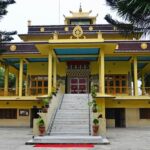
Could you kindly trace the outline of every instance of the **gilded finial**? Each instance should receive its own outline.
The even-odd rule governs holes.
[[[80,14],[82,11],[82,7],[80,2],[80,6],[79,10]]]

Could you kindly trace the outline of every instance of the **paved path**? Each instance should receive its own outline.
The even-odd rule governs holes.
[[[128,128],[126,129],[108,129],[108,131],[107,136],[111,143],[110,145],[94,145],[96,146],[92,149],[88,149],[91,150],[150,150],[150,128]],[[32,137],[31,130],[32,129],[26,128],[0,128],[0,150],[80,150],[79,148],[77,149],[69,148],[71,149],[58,149],[60,148],[55,149],[47,148],[35,148],[31,145],[24,145],[24,143]],[[81,150],[88,150],[83,148],[82,148]]]

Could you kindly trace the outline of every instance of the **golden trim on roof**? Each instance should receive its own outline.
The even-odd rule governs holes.
[[[93,27],[91,25],[89,28],[89,31],[93,31]]]
[[[16,51],[17,48],[16,45],[14,45],[14,44],[10,46],[10,51]]]
[[[44,26],[43,28],[42,26],[40,29],[40,32],[44,32],[45,30]]]
[[[143,50],[147,49],[148,46],[147,43],[143,43],[142,42],[141,47]]]

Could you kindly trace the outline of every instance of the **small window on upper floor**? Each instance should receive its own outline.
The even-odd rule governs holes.
[[[80,20],[76,19],[72,19],[71,21],[70,19],[70,24],[73,25],[90,25],[91,24],[91,20],[89,19],[78,19]]]

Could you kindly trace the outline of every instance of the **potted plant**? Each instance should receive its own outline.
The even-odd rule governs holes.
[[[92,107],[92,111],[93,113],[97,113],[98,111],[98,105],[97,105],[95,100],[92,101],[87,104],[91,107]]]
[[[52,87],[52,93],[55,97],[57,93],[57,91],[55,87],[54,87]]]
[[[98,135],[99,127],[99,119],[98,118],[94,118],[93,121],[93,127],[92,125],[93,131],[93,136],[97,136]]]
[[[92,86],[91,89],[91,94],[93,98],[95,98],[97,94],[96,95],[96,90],[95,86]]]
[[[47,98],[44,98],[43,101],[45,107],[48,108],[49,108],[49,104],[50,100],[47,96]]]
[[[40,136],[43,136],[45,133],[45,122],[44,121],[40,116],[37,121],[38,129],[39,127]]]

